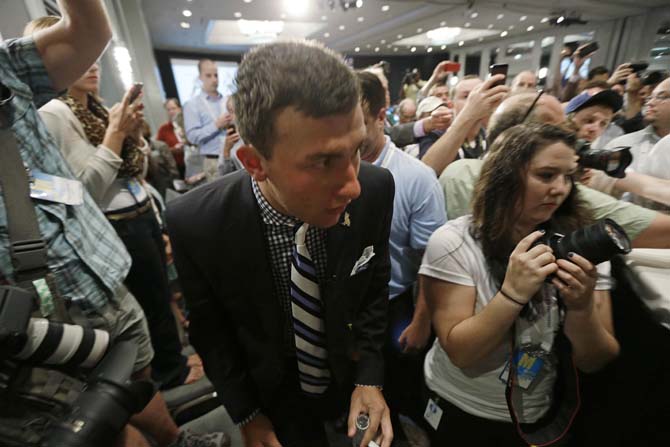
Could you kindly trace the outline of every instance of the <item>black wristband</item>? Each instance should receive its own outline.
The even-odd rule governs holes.
[[[512,302],[522,307],[526,306],[524,305],[526,304],[512,297],[503,291],[502,287],[499,291],[503,296]]]

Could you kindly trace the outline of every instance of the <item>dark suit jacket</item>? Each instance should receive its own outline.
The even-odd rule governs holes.
[[[205,185],[171,202],[167,210],[167,220],[175,261],[190,313],[190,340],[202,358],[206,372],[233,421],[238,423],[256,409],[270,406],[284,376],[285,357],[282,308],[275,291],[260,212],[252,190],[251,179],[246,171],[240,171]],[[327,281],[321,287],[324,306],[330,368],[334,378],[343,388],[358,384],[381,385],[383,381],[382,347],[384,340],[390,271],[388,244],[394,192],[393,178],[387,171],[362,162],[359,177],[362,194],[348,206],[350,227],[342,221],[327,231]],[[374,246],[375,255],[363,272],[350,276],[355,263],[370,244]]]

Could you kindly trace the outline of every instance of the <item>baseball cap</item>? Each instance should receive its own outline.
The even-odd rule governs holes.
[[[433,96],[428,96],[420,101],[417,108],[416,117],[419,118],[422,114],[431,112],[441,105],[446,105],[446,103],[441,99],[437,97]]]
[[[594,93],[586,91],[574,97],[568,104],[565,109],[566,114],[572,113],[591,106],[598,105],[603,105],[612,109],[613,113],[619,111],[623,105],[623,98],[617,93],[609,89]]]

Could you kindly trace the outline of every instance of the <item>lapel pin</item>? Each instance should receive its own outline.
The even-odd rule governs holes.
[[[347,227],[350,227],[351,223],[350,218],[350,214],[347,212],[345,212],[344,217],[342,224],[343,225]]]

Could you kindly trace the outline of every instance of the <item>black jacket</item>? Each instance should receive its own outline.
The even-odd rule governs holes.
[[[240,171],[200,187],[170,203],[167,210],[167,220],[175,261],[190,313],[190,340],[203,360],[207,375],[214,385],[221,400],[234,422],[239,423],[255,409],[270,406],[284,375],[285,351],[282,346],[284,320],[280,300],[275,295],[268,248],[264,235],[260,211],[254,196],[250,177],[246,171]],[[387,171],[362,162],[359,177],[362,194],[347,207],[349,227],[343,221],[327,230],[327,281],[321,287],[324,306],[330,368],[334,378],[343,388],[357,384],[379,385],[383,383],[382,347],[384,340],[390,271],[388,244],[393,205],[394,187],[392,175]],[[366,270],[350,277],[354,264],[370,244],[374,246],[375,255]]]

